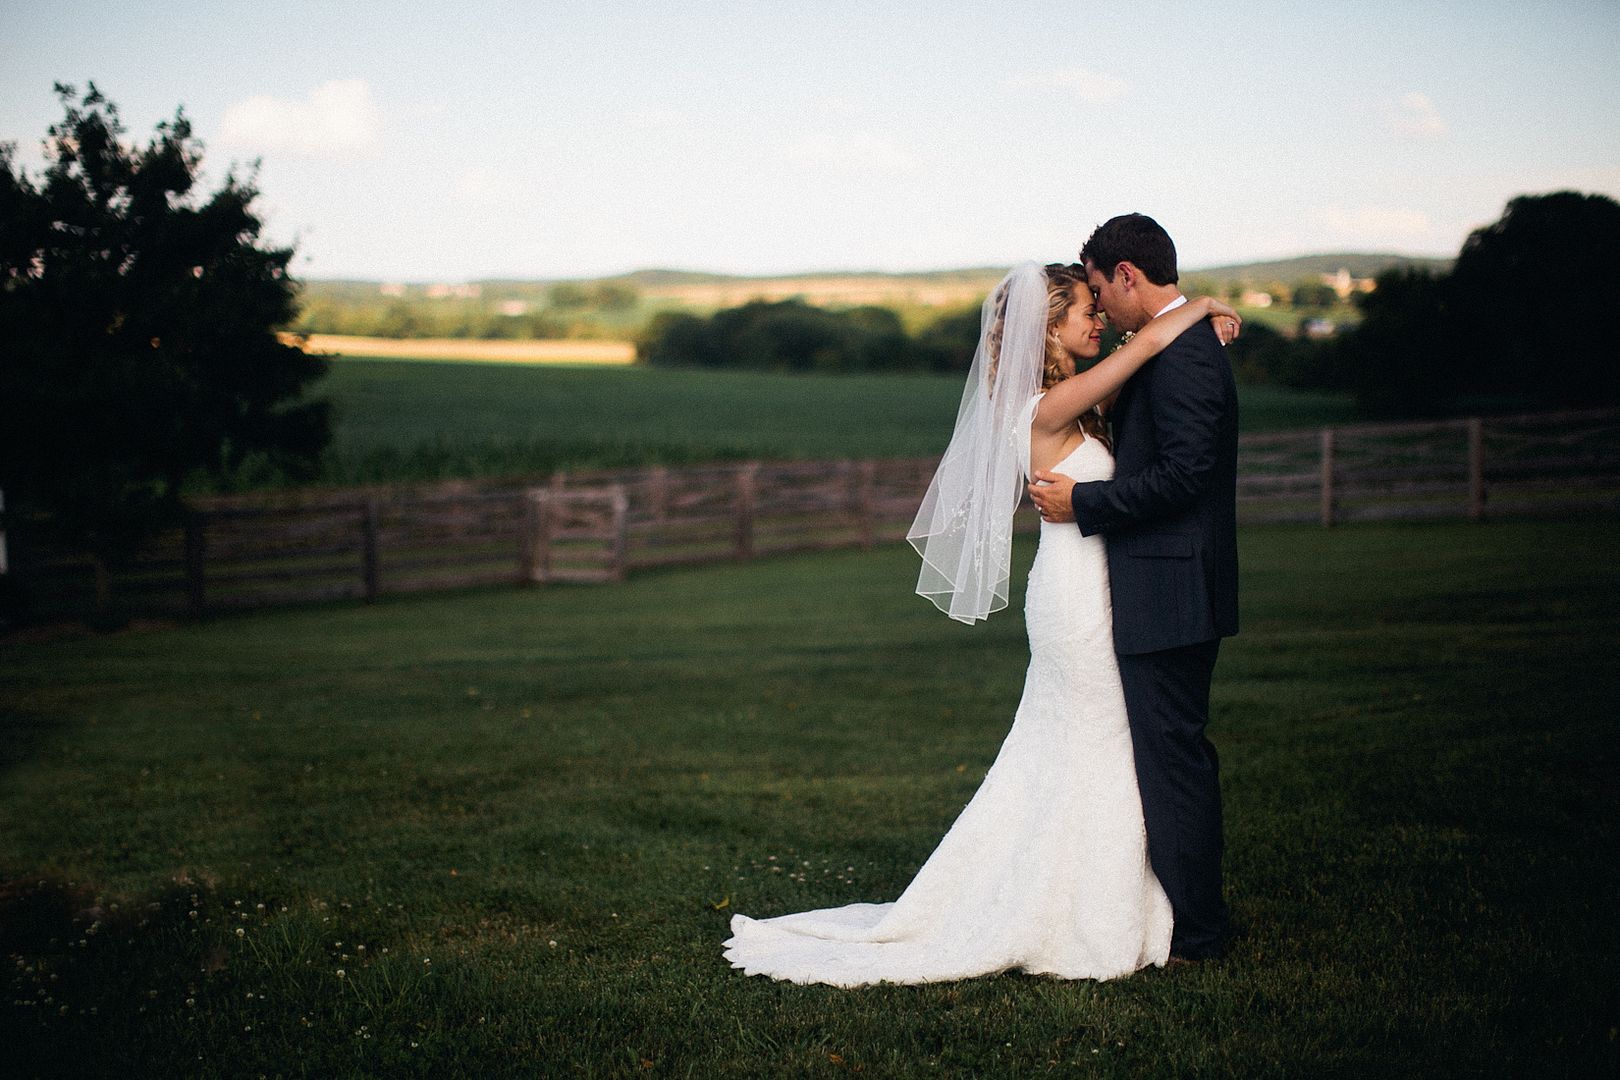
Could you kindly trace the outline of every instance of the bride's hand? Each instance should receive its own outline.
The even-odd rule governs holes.
[[[1242,317],[1234,308],[1212,297],[1203,297],[1195,302],[1206,306],[1214,330],[1223,347],[1236,339],[1241,331]]]

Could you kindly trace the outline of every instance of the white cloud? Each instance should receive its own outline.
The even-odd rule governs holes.
[[[1065,90],[1073,93],[1082,101],[1091,104],[1100,104],[1116,100],[1124,96],[1129,88],[1118,76],[1086,69],[1064,69],[1037,76],[1020,77],[1009,80],[1008,85],[1016,89],[1042,89]]]
[[[1431,238],[1434,230],[1431,220],[1427,214],[1419,210],[1373,206],[1347,207],[1332,205],[1323,209],[1319,215],[1322,223],[1335,239],[1360,245],[1384,243],[1410,243]]]
[[[1419,92],[1411,92],[1402,96],[1399,101],[1388,106],[1386,111],[1390,124],[1397,133],[1411,138],[1424,139],[1436,139],[1446,136],[1447,127],[1437,108],[1431,99]]]
[[[254,152],[278,152],[307,157],[348,158],[373,155],[380,146],[382,116],[364,79],[332,80],[319,85],[301,102],[259,95],[229,106],[222,119],[219,138],[225,145]]]
[[[869,132],[858,131],[845,133],[808,135],[782,148],[781,157],[791,164],[803,167],[816,167],[855,171],[903,172],[916,169],[918,162],[912,154],[888,140]]]

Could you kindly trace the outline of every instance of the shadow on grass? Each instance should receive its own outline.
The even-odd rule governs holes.
[[[67,725],[60,715],[31,713],[13,709],[0,709],[0,777],[4,776],[38,753],[42,746]]]
[[[450,1045],[487,989],[448,956],[437,967],[389,937],[403,920],[361,906],[290,897],[181,874],[160,893],[115,901],[85,882],[28,875],[0,883],[0,958],[5,962],[7,1007],[0,1009],[0,1036],[11,1076],[254,1075],[294,1071],[312,1042],[319,1041],[324,1067],[343,1065],[360,1073],[407,1075],[461,1069],[470,1048]]]

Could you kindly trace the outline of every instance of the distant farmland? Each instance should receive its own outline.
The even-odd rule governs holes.
[[[899,307],[951,308],[979,303],[1006,271],[994,270],[953,274],[886,275],[870,274],[724,279],[689,282],[648,283],[642,287],[648,299],[669,301],[690,308],[704,310],[733,307],[755,300],[778,301],[796,297],[816,306],[834,307],[871,305]]]
[[[402,339],[316,334],[307,336],[303,346],[308,352],[360,358],[383,358],[413,360],[461,360],[495,362],[613,365],[632,364],[635,360],[635,345],[627,341],[571,340],[497,340],[442,338]]]
[[[595,279],[493,279],[461,283],[310,279],[301,284],[302,311],[294,327],[302,333],[389,338],[523,341],[568,339],[624,342],[635,337],[658,312],[676,310],[703,315],[757,300],[778,301],[794,298],[825,308],[876,306],[896,311],[909,333],[917,333],[946,313],[977,306],[1006,272],[1004,265],[925,272],[807,272],[773,276],[745,276],[674,270],[645,270]],[[1336,253],[1269,262],[1186,270],[1182,282],[1190,292],[1234,296],[1246,289],[1272,293],[1276,301],[1245,309],[1251,317],[1291,333],[1301,317],[1311,315],[1351,323],[1357,316],[1342,292],[1320,299],[1325,274],[1362,282],[1393,266],[1445,269],[1445,261],[1388,254]],[[338,350],[348,355],[420,355],[424,358],[520,358],[534,363],[554,360],[549,353],[403,352],[397,346],[368,352],[353,346]],[[1319,298],[1298,308],[1292,302],[1292,289],[1315,289]]]

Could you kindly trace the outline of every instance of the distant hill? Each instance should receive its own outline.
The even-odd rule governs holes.
[[[1259,284],[1275,281],[1291,284],[1298,281],[1314,279],[1320,274],[1334,274],[1342,268],[1355,278],[1372,278],[1390,268],[1422,268],[1438,272],[1448,271],[1453,260],[1446,258],[1418,257],[1386,253],[1331,253],[1302,256],[1286,259],[1183,270],[1184,277],[1196,277],[1221,281],[1235,280]]]
[[[988,265],[920,272],[830,271],[751,276],[654,267],[600,278],[546,279],[491,278],[461,283],[308,279],[302,285],[303,310],[296,328],[300,332],[405,338],[469,337],[488,338],[634,337],[657,311],[675,309],[706,313],[758,300],[777,301],[793,298],[832,309],[874,304],[899,312],[910,330],[929,324],[942,313],[978,306],[1008,268]],[[1185,270],[1182,277],[1191,289],[1225,292],[1234,286],[1265,290],[1275,282],[1289,288],[1344,269],[1353,278],[1371,278],[1394,266],[1446,270],[1451,260],[1382,253],[1331,253]],[[1298,318],[1291,308],[1279,306],[1263,317],[1280,326],[1292,326]]]
[[[797,283],[834,288],[858,282],[868,286],[922,286],[993,285],[1009,269],[1004,266],[983,266],[944,270],[907,272],[860,271],[827,271],[772,275],[739,275],[663,269],[647,269],[603,279],[632,285],[652,293],[666,288],[707,287],[744,288],[756,284],[773,293]],[[1422,268],[1440,272],[1449,269],[1453,259],[1382,253],[1342,252],[1299,256],[1286,259],[1183,269],[1184,276],[1259,282],[1278,280],[1288,283],[1346,270],[1354,278],[1374,277],[1391,267]]]
[[[604,279],[654,290],[666,286],[712,285],[742,285],[754,282],[778,282],[801,281],[811,282],[856,281],[876,282],[897,280],[939,283],[975,282],[987,278],[994,282],[1006,273],[1007,267],[986,267],[916,272],[854,271],[824,271],[766,275],[738,275],[664,269],[640,270]]]
[[[499,293],[524,292],[563,283],[590,284],[605,282],[628,285],[651,295],[681,294],[689,290],[722,293],[743,293],[753,289],[760,296],[793,295],[796,287],[809,294],[846,292],[900,294],[929,287],[950,292],[989,289],[1008,269],[999,265],[911,272],[854,271],[824,271],[771,275],[742,275],[662,268],[651,268],[597,278],[486,278],[466,283]],[[1307,255],[1287,259],[1184,269],[1183,276],[1210,279],[1292,283],[1345,269],[1352,277],[1373,277],[1391,267],[1415,267],[1441,271],[1449,269],[1452,259],[1381,253],[1348,252]],[[307,284],[327,293],[355,291],[375,292],[385,283],[380,279],[309,279]],[[427,287],[427,282],[411,283],[411,293]]]

